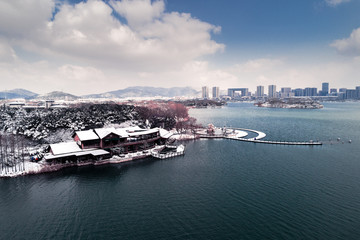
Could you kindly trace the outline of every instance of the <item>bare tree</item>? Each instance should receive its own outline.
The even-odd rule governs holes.
[[[11,134],[9,137],[10,143],[10,153],[12,169],[14,170],[15,167],[15,173],[17,170],[16,163],[15,148],[16,150],[15,141],[15,136]]]
[[[1,168],[2,172],[4,169],[4,164],[3,149],[3,137],[1,133],[0,134],[0,154]]]

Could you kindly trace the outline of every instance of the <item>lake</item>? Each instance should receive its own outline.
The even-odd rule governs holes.
[[[145,159],[123,164],[69,168],[58,172],[0,180],[0,239],[7,239],[285,239],[358,239],[360,235],[360,102],[340,103],[324,103],[324,109],[280,109],[258,108],[249,103],[230,103],[223,108],[205,109],[191,109],[190,114],[203,124],[212,123],[217,126],[239,127],[258,130],[267,133],[265,140],[299,141],[320,140],[326,144],[320,146],[292,146],[259,144],[221,139],[186,141],[186,156],[163,160]]]

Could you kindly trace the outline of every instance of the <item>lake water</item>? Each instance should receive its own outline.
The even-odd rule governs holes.
[[[267,134],[266,140],[280,140],[297,141],[320,140],[327,143],[321,146],[291,146],[258,144],[228,140],[201,140],[186,142],[186,156],[165,160],[144,159],[125,164],[71,168],[53,173],[7,179],[0,179],[0,239],[360,239],[360,103],[326,103],[324,109],[314,110],[279,109],[257,108],[248,103],[233,103],[220,109],[191,109],[190,114],[203,124],[212,123],[218,126],[228,126],[248,128],[262,131]],[[335,141],[339,136],[342,141]]]

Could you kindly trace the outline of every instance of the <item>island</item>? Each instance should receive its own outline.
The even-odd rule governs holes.
[[[310,98],[286,98],[282,99],[278,98],[272,98],[264,102],[258,102],[254,104],[259,107],[276,108],[301,109],[318,109],[323,108],[323,105],[316,101]]]

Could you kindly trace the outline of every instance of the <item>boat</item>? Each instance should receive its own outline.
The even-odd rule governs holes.
[[[154,150],[151,151],[151,156],[155,157],[156,158],[163,159],[184,155],[185,151],[185,146],[182,144],[181,144],[177,146],[175,145],[166,145],[162,148]]]

